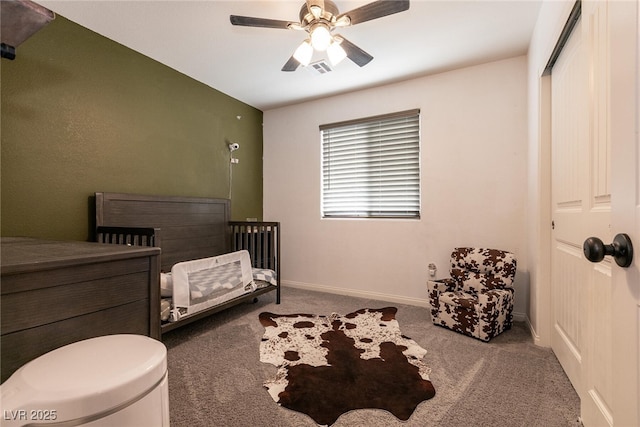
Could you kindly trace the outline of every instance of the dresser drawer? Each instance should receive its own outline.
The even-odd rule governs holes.
[[[2,295],[0,302],[1,310],[1,319],[0,330],[3,335],[23,329],[36,327],[68,318],[79,316],[149,298],[149,274],[147,270],[142,272],[96,279],[88,281],[48,287],[30,291],[15,292]],[[3,277],[3,286],[6,285]],[[103,266],[108,269],[108,265]]]
[[[148,256],[121,260],[88,263],[50,268],[25,272],[8,273],[2,274],[2,285],[1,292],[3,296],[10,293],[36,290],[45,288],[90,281],[133,273],[148,272],[150,268]]]
[[[2,335],[2,346],[1,381],[4,382],[13,372],[26,363],[45,353],[65,345],[81,340],[98,336],[122,333],[149,335],[149,300],[142,300],[120,306],[36,327]],[[92,325],[88,329],[87,325]]]

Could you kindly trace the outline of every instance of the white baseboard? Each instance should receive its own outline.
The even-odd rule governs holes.
[[[282,280],[280,284],[284,287],[288,287],[320,292],[371,299],[383,301],[429,308],[429,302],[427,298],[422,299],[418,298],[401,297],[396,295],[360,290],[356,290],[330,286]]]
[[[539,346],[548,347],[542,345],[541,339],[539,335],[536,331],[534,327],[531,323],[529,318],[527,316],[526,321],[527,325],[529,329],[535,345]]]
[[[422,299],[418,298],[401,297],[396,295],[367,291],[348,289],[330,286],[283,280],[281,283],[283,287],[289,287],[314,291],[371,299],[423,307],[430,308],[429,301],[427,298]],[[513,321],[525,321],[531,330],[531,326],[525,313],[513,312]]]
[[[513,314],[513,320],[519,322],[527,322],[528,324],[528,318],[525,313],[517,312],[514,311],[512,314]]]

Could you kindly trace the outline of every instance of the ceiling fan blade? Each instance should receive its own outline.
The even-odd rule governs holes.
[[[339,20],[346,15],[350,20],[351,25],[353,25],[386,16],[408,10],[410,5],[410,0],[378,0],[347,12],[341,14],[336,18]]]
[[[230,15],[230,20],[232,25],[242,26],[257,27],[266,28],[285,29],[289,29],[289,24],[297,24],[292,22],[288,21],[260,18],[241,16],[234,15]]]
[[[369,63],[374,57],[346,39],[342,36],[338,36],[342,39],[340,45],[346,53],[348,58],[359,66],[362,67]]]
[[[282,69],[282,71],[289,72],[295,71],[298,67],[301,64],[292,56],[285,64]]]

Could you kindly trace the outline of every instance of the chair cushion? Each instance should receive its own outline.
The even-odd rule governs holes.
[[[439,299],[441,303],[449,305],[456,307],[460,307],[468,309],[473,309],[477,305],[478,301],[477,297],[468,293],[460,291],[453,291],[451,292],[445,292],[441,293]]]

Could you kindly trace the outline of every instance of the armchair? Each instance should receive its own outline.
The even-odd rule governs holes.
[[[511,327],[514,295],[513,282],[516,271],[516,259],[512,253],[496,249],[466,248],[454,248],[451,257],[450,278],[431,281],[427,283],[433,323],[486,342]]]

